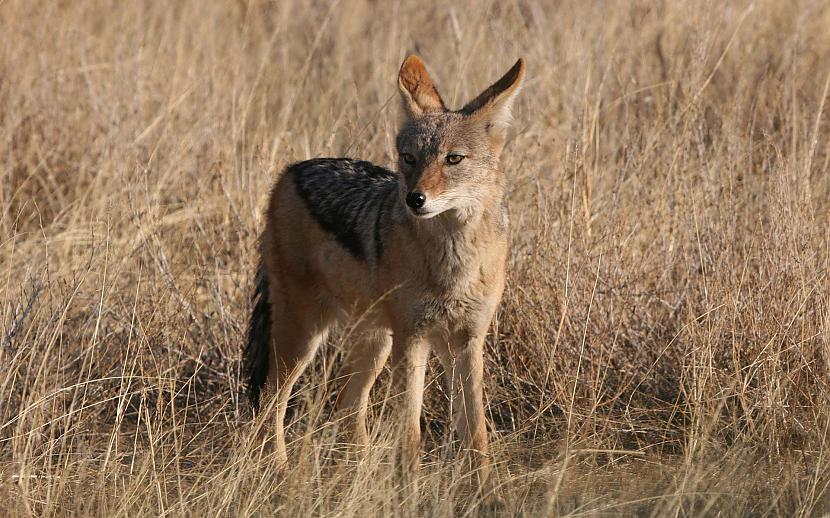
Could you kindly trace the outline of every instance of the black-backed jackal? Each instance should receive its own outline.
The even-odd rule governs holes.
[[[503,77],[458,111],[448,111],[419,57],[409,56],[401,66],[398,83],[407,117],[397,137],[400,173],[362,161],[342,158],[309,160],[289,166],[273,187],[261,242],[261,261],[244,361],[251,400],[257,407],[262,389],[277,398],[274,449],[281,462],[285,460],[284,417],[292,386],[310,361],[332,325],[349,315],[362,315],[358,339],[352,340],[343,368],[346,381],[337,405],[349,415],[353,443],[367,444],[366,414],[369,391],[391,351],[394,393],[401,408],[405,461],[417,468],[420,444],[420,419],[427,357],[434,350],[446,370],[451,397],[455,398],[454,427],[477,462],[479,482],[487,478],[490,470],[482,388],[484,339],[504,288],[508,232],[504,180],[499,164],[512,102],[524,76],[524,62],[520,59]]]

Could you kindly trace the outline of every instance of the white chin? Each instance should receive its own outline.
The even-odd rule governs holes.
[[[438,215],[443,211],[430,211],[420,210],[416,211],[414,210],[410,210],[410,214],[417,218],[422,219],[429,219]]]

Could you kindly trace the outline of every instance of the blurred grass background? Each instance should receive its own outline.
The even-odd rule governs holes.
[[[395,483],[381,376],[371,422],[376,446],[365,460],[340,460],[329,413],[344,336],[335,336],[301,383],[290,426],[292,470],[281,474],[271,459],[253,454],[250,414],[240,394],[239,363],[256,260],[255,245],[268,188],[286,164],[315,156],[355,156],[392,166],[399,110],[396,74],[409,51],[422,55],[449,105],[459,108],[523,55],[529,70],[502,163],[509,180],[512,229],[508,287],[488,344],[486,393],[499,489],[507,515],[808,516],[830,512],[830,345],[828,89],[830,78],[830,5],[820,0],[735,2],[409,1],[7,1],[0,3],[0,446],[0,507],[11,516],[462,515],[479,512],[454,455],[438,364],[432,365],[424,420],[426,448],[419,499],[406,499]]]

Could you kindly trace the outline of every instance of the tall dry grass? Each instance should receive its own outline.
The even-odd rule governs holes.
[[[456,107],[496,78],[520,55],[528,60],[528,76],[505,155],[513,229],[508,287],[488,345],[486,395],[503,513],[522,515],[817,515],[830,512],[830,282],[828,278],[830,6],[821,0],[792,2],[534,2],[522,0],[443,3],[359,0],[325,1],[36,2],[9,0],[0,4],[0,507],[8,515],[137,515],[264,516],[475,515],[483,510],[465,488],[465,472],[455,460],[437,364],[429,371],[424,465],[418,498],[409,498],[396,481],[382,379],[373,399],[374,449],[363,459],[346,461],[333,439],[337,423],[329,417],[343,335],[334,338],[304,380],[292,414],[290,470],[280,473],[271,459],[255,455],[249,413],[240,393],[239,364],[256,256],[255,243],[268,187],[285,164],[310,157],[352,155],[391,165],[399,111],[395,75],[405,53],[416,50],[428,62],[447,100]]]

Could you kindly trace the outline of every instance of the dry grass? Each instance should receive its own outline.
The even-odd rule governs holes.
[[[417,50],[430,65],[448,101],[456,107],[524,55],[529,73],[503,163],[510,178],[513,230],[508,287],[488,348],[487,395],[497,474],[506,515],[815,515],[830,512],[830,294],[829,141],[830,9],[825,1],[583,2],[475,1],[432,7],[423,2],[314,1],[63,2],[0,1],[0,434],[0,507],[10,515],[366,516],[400,514],[444,516],[479,513],[452,452],[444,398],[433,382],[425,414],[425,456],[419,500],[407,499],[395,482],[382,382],[375,392],[375,449],[362,461],[341,460],[329,414],[341,338],[334,339],[306,379],[295,407],[289,473],[251,452],[250,416],[240,395],[239,365],[264,199],[270,184],[286,163],[315,156],[358,156],[390,164],[398,112],[395,74],[406,51]]]

